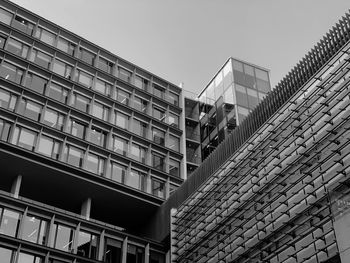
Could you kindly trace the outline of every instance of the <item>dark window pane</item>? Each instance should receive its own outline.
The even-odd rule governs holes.
[[[107,238],[105,244],[105,255],[104,257],[105,263],[121,263],[122,261],[122,242],[120,241],[115,240]]]
[[[78,238],[77,250],[77,254],[81,256],[93,259],[96,259],[97,255],[98,247],[98,238],[97,236],[87,232],[83,231],[79,231]]]

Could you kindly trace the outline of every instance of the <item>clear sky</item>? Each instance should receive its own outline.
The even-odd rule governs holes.
[[[266,68],[270,69],[271,81],[274,87],[296,64],[350,8],[350,0],[14,0],[12,1],[75,33],[129,61],[175,84],[184,83],[184,89],[196,93],[203,89],[228,57],[232,56]]]

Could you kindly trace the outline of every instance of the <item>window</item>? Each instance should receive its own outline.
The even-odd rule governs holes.
[[[122,183],[126,182],[125,181],[125,179],[127,167],[123,165],[113,162],[111,162],[111,172],[108,178],[109,178],[114,181]]]
[[[140,190],[145,191],[145,179],[146,179],[144,174],[136,170],[134,170],[132,169],[126,179],[126,184],[132,187]]]
[[[17,263],[43,263],[43,258],[39,256],[34,255],[21,252],[20,252],[18,256],[18,260]]]
[[[0,234],[9,235],[7,236],[15,237],[17,236],[18,228],[21,215],[20,213],[9,209],[1,209],[0,207],[0,215],[1,221],[0,230]]]
[[[76,147],[70,145],[66,145],[64,151],[64,161],[65,161],[69,164],[77,167],[81,167],[83,162],[84,152],[84,151]]]
[[[0,107],[6,109],[13,111],[15,107],[17,99],[17,96],[9,92],[2,89],[0,89]]]
[[[180,162],[176,161],[172,159],[169,159],[169,174],[177,177],[180,177]]]
[[[127,258],[126,263],[144,263],[144,257],[145,257],[144,253],[144,249],[130,244],[128,244],[127,253]]]
[[[70,119],[69,122],[68,129],[69,133],[81,139],[84,139],[85,137],[86,129],[86,125],[83,123],[77,121],[73,119]]]
[[[152,178],[152,194],[156,196],[161,198],[165,198],[165,183],[157,179]]]
[[[43,94],[46,86],[48,82],[47,80],[34,74],[30,72],[28,72],[26,76],[25,86],[30,89],[42,94]]]
[[[249,107],[250,109],[254,109],[258,104],[258,96],[257,91],[249,88],[247,88],[248,101]]]
[[[97,235],[92,234],[85,231],[79,231],[78,238],[77,250],[77,254],[81,256],[93,259],[97,259],[98,245],[99,240],[97,236]]]
[[[168,124],[174,127],[178,128],[179,126],[179,116],[174,114],[170,112],[169,113],[168,120]]]
[[[23,75],[23,70],[18,68],[15,66],[6,62],[3,62],[0,68],[0,76],[6,79],[14,82],[18,84],[21,84]]]
[[[168,101],[172,104],[176,106],[179,106],[179,95],[175,94],[176,93],[169,92],[167,101]]]
[[[101,57],[99,57],[98,68],[110,74],[112,73],[113,63]]]
[[[99,92],[107,96],[110,96],[111,89],[111,85],[99,79],[96,79],[95,86],[95,88],[94,89]]]
[[[135,78],[135,86],[143,90],[147,90],[148,85],[149,81],[141,77],[136,75]]]
[[[123,69],[124,68],[119,68],[119,72],[118,77],[123,80],[127,82],[130,82],[131,77],[132,73],[127,70]]]
[[[54,223],[54,232],[53,230],[54,236],[54,248],[64,251],[68,252],[72,252],[72,249],[74,232],[73,228],[56,223]]]
[[[90,134],[90,140],[91,142],[100,146],[105,147],[106,145],[107,132],[104,131],[94,127],[92,127]]]
[[[86,160],[86,165],[85,169],[89,171],[102,176],[104,173],[104,169],[105,159],[97,155],[90,153],[89,153]]]
[[[78,69],[75,72],[75,80],[87,87],[92,87],[93,77],[93,76],[85,72]]]
[[[165,138],[165,132],[155,128],[153,128],[152,131],[152,137],[154,142],[160,145],[164,146]]]
[[[33,23],[32,23],[21,17],[17,15],[13,21],[12,22],[12,26],[23,32],[29,34],[27,35],[32,35],[32,32],[34,27]]]
[[[9,12],[1,8],[0,9],[0,21],[6,24],[10,25],[13,15]]]
[[[7,45],[6,50],[7,50],[12,53],[23,58],[26,58],[28,54],[29,47],[26,45],[14,39],[10,38],[9,38],[7,42]]]
[[[128,151],[128,140],[122,138],[117,136],[113,136],[113,151],[114,151],[123,155],[126,156]]]
[[[145,138],[147,138],[147,125],[148,127],[147,123],[145,123],[136,119],[135,120],[134,118],[133,123],[134,124],[132,130],[134,133],[139,135]]]
[[[42,110],[42,106],[39,104],[32,101],[25,99],[27,98],[22,98],[22,100],[20,101],[18,113],[20,114],[36,121],[39,121],[40,119],[41,114]]]
[[[168,146],[171,149],[178,152],[180,151],[180,140],[179,138],[172,135],[169,135]]]
[[[138,144],[132,143],[131,147],[130,156],[132,158],[140,162],[145,163],[146,149]]]
[[[4,141],[8,141],[11,128],[12,127],[10,123],[6,122],[5,121],[0,119],[0,140]]]
[[[236,92],[236,96],[237,104],[241,106],[248,107],[248,98],[246,90],[246,88],[240,85],[236,84],[235,87]]]
[[[20,127],[16,127],[14,131],[14,132],[11,143],[19,146],[28,150],[34,150],[35,145],[37,136],[37,133],[33,131]]]
[[[84,96],[77,93],[73,93],[72,98],[72,106],[77,109],[84,112],[88,112],[90,101],[90,99]]]
[[[61,144],[59,141],[44,135],[41,135],[38,146],[37,152],[41,153],[41,154],[45,155],[54,159],[58,159],[60,150]]]
[[[63,130],[64,120],[64,115],[60,113],[59,112],[49,108],[46,108],[44,112],[43,123],[51,127],[55,128],[59,130]]]
[[[123,90],[119,89],[117,91],[117,101],[118,101],[123,104],[128,105],[129,103],[130,94]]]
[[[95,56],[96,55],[91,52],[86,50],[87,49],[79,48],[79,55],[80,53],[79,58],[85,62],[91,65],[94,65]]]
[[[135,109],[145,113],[147,112],[147,108],[148,102],[145,100],[141,98],[137,97],[135,97],[134,100],[134,107]]]
[[[33,49],[31,54],[30,55],[29,60],[34,62],[36,64],[45,68],[49,68],[51,61],[51,56],[42,52],[38,50]]]
[[[50,98],[54,99],[63,103],[66,103],[67,101],[68,93],[68,89],[61,86],[55,83],[52,83],[52,81],[48,87],[48,94],[47,94]]]
[[[95,101],[93,105],[92,111],[92,115],[96,117],[105,121],[108,121],[109,113],[109,108],[106,106],[100,103]]]
[[[59,37],[58,40],[57,44],[57,48],[71,55],[72,57],[74,54],[75,46],[76,45],[63,38]]]
[[[0,37],[0,48],[3,49],[5,45],[6,39],[5,37],[1,36]]]
[[[109,239],[111,238],[106,238],[105,243],[105,244],[104,263],[122,263],[122,242],[117,240]]]
[[[50,45],[53,45],[55,40],[55,34],[48,31],[42,28],[38,27],[35,33],[35,37],[39,38],[42,41]]]
[[[165,171],[165,157],[159,154],[153,152],[152,155],[152,164],[154,168],[162,171]]]
[[[61,61],[56,59],[53,63],[53,72],[54,72],[66,78],[70,79],[71,74],[72,70],[72,66],[65,63]]]
[[[165,89],[155,84],[153,84],[153,94],[157,97],[163,99],[164,99]]]
[[[116,111],[115,114],[115,125],[124,129],[127,129],[128,128],[129,116],[123,113]]]
[[[47,237],[48,223],[47,221],[37,217],[33,215],[27,214],[23,219],[22,224],[23,222],[22,231],[22,239],[35,243],[43,245],[45,245]]]
[[[12,254],[13,256],[13,251],[9,249],[1,247],[0,248],[0,257],[3,261],[4,262],[8,263],[11,262],[12,256],[13,258]],[[0,16],[1,14],[1,10],[3,9],[0,9]],[[0,18],[1,20],[1,15]]]
[[[244,120],[248,115],[249,114],[249,110],[243,107],[238,106],[237,108],[238,112],[238,121],[240,122]]]
[[[150,259],[149,263],[163,263],[167,262],[165,260],[165,255],[154,251],[150,251]]]
[[[165,111],[157,108],[153,108],[153,117],[159,120],[160,121],[164,122],[166,115],[165,116]]]

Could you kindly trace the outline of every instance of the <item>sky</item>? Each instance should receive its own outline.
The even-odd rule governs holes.
[[[125,59],[177,85],[183,82],[185,91],[197,94],[204,88],[219,69],[230,56],[261,66],[270,70],[271,83],[273,87],[283,78],[350,8],[350,0],[98,0],[11,0],[19,5],[55,23]]]

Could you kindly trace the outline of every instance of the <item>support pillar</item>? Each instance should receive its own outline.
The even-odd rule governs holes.
[[[15,179],[13,183],[12,182],[11,193],[12,194],[14,198],[18,198],[19,196],[20,189],[21,185],[22,177],[21,175],[18,175]]]
[[[87,198],[83,203],[81,207],[81,215],[87,219],[88,220],[90,219],[91,205],[91,198]]]

